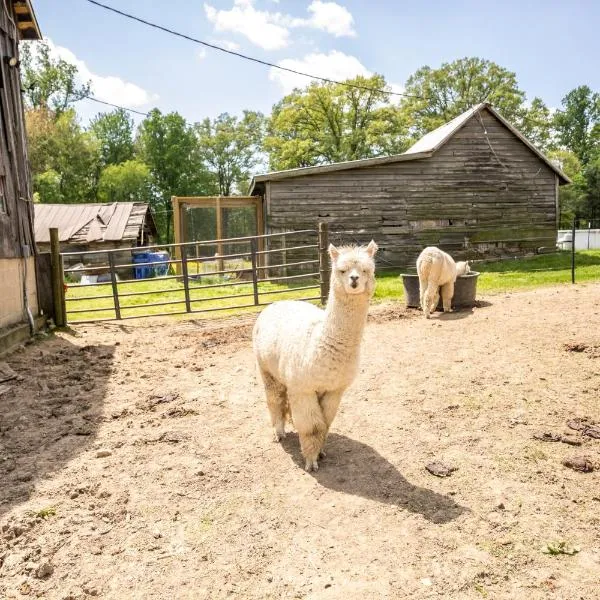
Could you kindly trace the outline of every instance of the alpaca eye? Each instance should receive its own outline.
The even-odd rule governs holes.
[[[343,275],[347,273],[347,269],[340,269],[339,272]]]

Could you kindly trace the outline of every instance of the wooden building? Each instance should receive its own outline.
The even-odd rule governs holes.
[[[458,259],[522,253],[556,247],[558,187],[569,182],[567,177],[489,104],[480,104],[426,135],[403,154],[399,155],[268,173],[252,178],[250,194],[264,197],[267,232],[315,228],[318,221],[328,221],[333,241],[362,242],[374,238],[380,246],[382,260],[400,266],[412,265],[422,247],[436,245],[448,251]]]
[[[18,47],[18,42],[23,39],[41,39],[41,34],[30,1],[7,0],[0,4],[0,118],[2,122],[0,129],[0,287],[2,291],[0,298],[0,352],[8,346],[9,342],[3,343],[14,333],[13,326],[28,322],[32,329],[38,312],[31,178],[29,169],[20,82]]]
[[[50,252],[49,228],[58,228],[61,252],[79,252],[122,248],[126,252],[116,254],[117,263],[131,263],[131,250],[139,246],[151,245],[157,242],[157,229],[151,212],[147,203],[131,202],[117,202],[113,203],[67,204],[35,204],[35,239],[39,252]],[[86,264],[104,264],[107,260],[106,254],[95,254],[86,256]],[[66,267],[82,262],[81,256],[72,256],[66,255],[63,260]]]

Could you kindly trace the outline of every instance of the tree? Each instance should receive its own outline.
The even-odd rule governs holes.
[[[124,109],[116,109],[115,111],[107,113],[99,113],[90,123],[89,130],[96,138],[99,144],[101,156],[101,161],[103,166],[112,165],[116,165],[132,159],[134,155],[134,145],[133,138],[134,124],[133,120]]]
[[[25,116],[29,156],[35,192],[39,193],[40,201],[45,203],[54,202],[69,203],[95,201],[100,160],[99,149],[94,139],[80,128],[73,109],[68,109],[57,116],[52,111],[45,108],[26,111]]]
[[[535,97],[528,108],[524,108],[521,113],[516,119],[515,125],[520,132],[541,151],[545,152],[551,149],[554,145],[553,134],[553,119],[550,111],[541,98]]]
[[[147,165],[138,160],[130,160],[116,165],[112,164],[102,170],[98,185],[98,200],[105,202],[128,201],[151,202],[153,196],[151,172]]]
[[[215,177],[220,195],[228,196],[235,192],[239,193],[248,180],[250,171],[260,161],[260,152],[264,131],[264,117],[261,113],[250,111],[244,111],[243,117],[239,119],[226,113],[222,114],[213,121],[207,119],[195,125],[195,129],[198,140],[200,157],[208,171]]]
[[[600,151],[600,94],[593,92],[588,86],[584,85],[571,90],[562,100],[563,110],[557,112],[554,121],[557,132],[558,141],[564,148],[576,154],[583,166],[587,165]]]
[[[41,108],[50,109],[57,118],[72,104],[89,95],[91,88],[91,80],[82,84],[77,83],[78,70],[76,66],[62,59],[52,57],[50,47],[46,40],[21,44],[20,53],[21,66],[20,68],[24,98],[26,107],[37,109]]]
[[[156,193],[153,203],[158,227],[162,240],[168,243],[172,238],[172,212],[171,195],[209,195],[215,192],[214,185],[211,186],[211,177],[201,163],[196,139],[193,129],[182,116],[175,112],[164,115],[157,109],[153,109],[139,126],[137,142],[139,150],[138,155],[149,168]]]
[[[492,104],[508,121],[516,121],[521,113],[522,105],[525,99],[525,93],[518,88],[515,74],[488,60],[473,57],[460,59],[450,63],[444,63],[437,69],[425,66],[417,70],[406,82],[405,91],[407,95],[401,102],[400,106],[414,122],[414,133],[420,136],[442,125],[475,105],[486,101]]]
[[[559,188],[559,227],[564,228],[570,228],[576,215],[582,215],[585,210],[586,192],[586,182],[581,169],[581,164],[575,154],[567,150],[556,149],[548,152],[547,156],[552,161],[571,179],[572,183]]]
[[[600,156],[597,156],[588,163],[584,169],[583,174],[586,186],[584,197],[585,201],[582,212],[578,215],[586,219],[593,220],[600,220]]]
[[[395,106],[389,105],[389,95],[385,93],[386,83],[382,76],[376,75],[369,78],[359,77],[348,81],[367,89],[358,89],[338,84],[314,83],[302,90],[295,90],[274,106],[268,125],[268,132],[264,146],[268,153],[271,167],[277,169],[300,167],[372,157],[378,155],[402,152],[408,145],[408,123]]]

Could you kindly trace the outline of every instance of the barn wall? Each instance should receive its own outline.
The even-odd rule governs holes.
[[[431,158],[271,181],[268,226],[274,230],[313,228],[320,219],[329,222],[333,241],[368,241],[372,236],[381,245],[383,259],[401,265],[413,264],[418,252],[426,245],[437,245],[449,251],[458,258],[472,258],[531,251],[543,246],[554,247],[556,236],[555,173],[488,111],[482,111],[481,116],[488,136],[476,115]],[[336,237],[335,231],[349,232]]]
[[[24,260],[20,260],[0,258],[0,287],[2,294],[0,305],[0,329],[21,322],[25,320],[23,296]],[[36,271],[35,258],[30,256],[27,260],[27,285],[29,306],[33,316],[38,315],[38,305],[36,289]]]

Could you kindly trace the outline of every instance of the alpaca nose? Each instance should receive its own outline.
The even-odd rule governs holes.
[[[352,275],[350,276],[351,282],[351,286],[354,288],[356,288],[358,284],[359,275]]]

